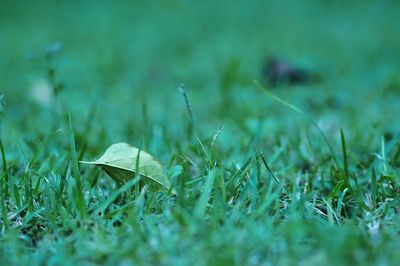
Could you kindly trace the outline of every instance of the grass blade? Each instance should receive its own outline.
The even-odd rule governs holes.
[[[9,175],[8,172],[7,161],[5,153],[5,151],[2,140],[0,137],[0,149],[2,157],[3,171],[4,176],[3,183],[3,187],[4,191],[3,192],[5,197],[7,197],[9,189],[8,188]]]
[[[85,218],[87,216],[87,212],[85,204],[84,196],[81,178],[78,161],[78,158],[76,150],[75,140],[73,128],[72,123],[71,115],[69,113],[69,120],[70,142],[70,154],[71,156],[70,161],[72,165],[72,175],[75,180],[76,184],[77,185],[73,188],[76,190],[74,194],[77,196],[76,201],[77,199],[76,206],[78,207],[79,213],[81,218]]]
[[[188,129],[188,133],[190,137],[192,137],[195,131],[195,124],[193,112],[189,100],[186,90],[184,88],[184,84],[180,84],[178,88],[179,91],[184,99],[186,108],[190,118],[190,121]]]
[[[348,156],[347,152],[345,136],[342,128],[341,127],[340,132],[341,144],[342,148],[343,166],[342,171],[343,177],[347,188],[348,187],[350,191],[351,193],[352,191],[352,190],[349,179],[348,160]]]
[[[254,83],[255,81],[256,86],[262,90],[265,94],[273,99],[278,102],[288,107],[299,114],[302,115],[308,119],[311,123],[317,130],[327,146],[335,163],[338,164],[337,158],[331,145],[327,138],[321,129],[318,125],[312,118],[311,116],[307,115],[304,111],[290,103],[278,97],[272,93],[264,87],[257,81],[255,79]]]
[[[204,185],[203,191],[201,194],[197,204],[195,207],[194,211],[194,215],[197,219],[198,218],[202,217],[207,207],[211,191],[215,178],[215,170],[211,170],[209,173]]]
[[[372,168],[371,173],[371,187],[372,193],[371,191],[372,196],[372,200],[373,208],[375,211],[377,200],[377,180],[375,170],[376,169]]]

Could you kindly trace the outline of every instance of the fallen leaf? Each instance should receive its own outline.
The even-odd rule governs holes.
[[[150,154],[142,150],[141,149],[139,154],[139,149],[126,143],[117,143],[110,146],[102,156],[98,160],[91,162],[82,161],[81,163],[96,165],[100,167],[120,185],[134,178],[137,173],[142,177],[141,181],[149,185],[149,190],[154,191],[158,191],[162,187],[168,190],[170,189],[170,183],[168,178],[164,174],[162,165]],[[138,166],[136,170],[137,157],[139,156]]]

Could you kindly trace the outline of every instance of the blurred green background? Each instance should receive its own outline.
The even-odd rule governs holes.
[[[299,88],[280,91],[282,97],[304,106],[309,101],[325,108],[324,100],[329,97],[337,98],[343,105],[343,109],[331,110],[340,124],[347,126],[364,121],[378,123],[387,120],[386,129],[390,130],[397,109],[396,98],[386,94],[399,94],[399,56],[400,35],[397,22],[399,7],[398,1],[381,1],[373,3],[362,1],[217,1],[161,1],[157,2],[141,1],[78,1],[33,1],[19,2],[2,0],[0,11],[1,90],[6,96],[8,120],[14,120],[12,128],[18,128],[23,119],[34,121],[39,112],[32,104],[32,98],[29,90],[37,80],[46,78],[44,69],[28,60],[32,56],[44,58],[43,50],[57,41],[63,46],[57,62],[58,77],[66,86],[60,97],[76,120],[83,120],[92,102],[98,102],[99,112],[96,122],[117,130],[129,120],[139,120],[141,105],[146,104],[152,121],[163,124],[167,120],[176,121],[182,119],[184,106],[176,89],[179,83],[185,83],[197,115],[202,122],[222,124],[221,118],[231,120],[262,116],[274,120],[274,115],[287,116],[274,109],[269,100],[262,97],[253,84],[253,79],[260,79],[261,66],[266,57],[272,55],[284,56],[294,62],[317,70],[324,77],[324,83],[312,88]],[[222,77],[229,67],[237,61],[239,65],[228,83],[229,89],[221,93]],[[236,115],[217,116],[223,97],[228,97],[230,106]],[[348,111],[356,114],[346,122]]]

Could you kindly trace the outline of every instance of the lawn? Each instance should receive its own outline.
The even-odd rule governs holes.
[[[0,216],[0,265],[400,265],[400,23],[398,17],[400,2],[393,0],[371,2],[354,0],[189,1],[25,1],[2,0],[0,4]],[[112,145],[122,141],[140,149],[136,170],[145,151],[158,160],[170,185],[153,189],[146,176],[135,174],[123,182],[117,182],[101,169],[80,161],[95,161]],[[291,67],[304,69],[318,76],[314,81],[272,84],[265,78],[265,61],[272,57],[281,58]]]

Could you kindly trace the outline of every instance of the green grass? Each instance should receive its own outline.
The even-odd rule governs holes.
[[[0,134],[1,167],[0,178],[0,265],[318,265],[399,265],[400,227],[400,120],[400,87],[398,2],[389,0],[368,4],[363,1],[272,1],[251,2],[211,1],[194,2],[170,1],[154,4],[147,1],[104,3],[86,1],[78,5],[69,2],[33,1],[24,4],[4,0],[0,5],[0,90],[2,95]],[[152,154],[164,165],[166,174],[171,177],[173,192],[149,192],[134,179],[119,187],[101,170],[77,162],[97,159],[112,143],[127,142]],[[260,76],[262,63],[268,55],[283,55],[296,64],[315,70],[323,77],[321,83],[273,88],[265,86]]]

